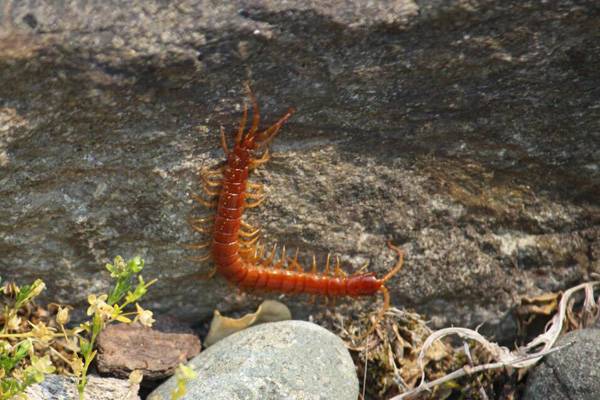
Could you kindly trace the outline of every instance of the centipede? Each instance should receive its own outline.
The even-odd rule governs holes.
[[[397,262],[384,277],[378,278],[375,273],[359,271],[352,274],[346,273],[340,264],[339,256],[333,261],[328,253],[324,267],[319,269],[313,253],[311,266],[306,269],[298,259],[298,249],[293,256],[288,256],[285,247],[278,253],[276,245],[269,249],[260,240],[261,230],[243,220],[245,210],[259,206],[265,199],[264,186],[249,181],[250,173],[270,160],[269,145],[295,111],[292,107],[278,120],[266,129],[259,129],[260,113],[257,99],[247,84],[246,89],[252,108],[251,126],[246,130],[249,116],[248,106],[244,103],[242,116],[231,149],[224,128],[220,130],[221,145],[226,157],[225,161],[215,167],[200,172],[200,178],[203,194],[192,194],[193,199],[205,207],[217,211],[204,218],[190,218],[190,225],[196,231],[207,235],[209,239],[189,246],[195,249],[205,249],[207,254],[194,258],[200,261],[212,259],[214,266],[204,278],[209,278],[217,273],[242,290],[251,291],[260,290],[288,294],[305,294],[333,299],[341,297],[356,297],[371,296],[381,293],[383,297],[383,306],[380,311],[380,318],[390,306],[390,294],[385,284],[402,268],[404,256],[402,249],[388,242],[388,247],[397,254]]]

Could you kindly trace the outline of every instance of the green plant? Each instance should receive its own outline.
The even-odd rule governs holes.
[[[10,282],[0,286],[2,310],[0,317],[0,400],[24,397],[24,392],[28,386],[43,381],[44,375],[55,371],[74,375],[77,380],[77,387],[80,399],[84,399],[84,390],[88,381],[87,374],[90,365],[96,354],[94,348],[98,335],[111,322],[118,321],[128,323],[136,321],[149,327],[154,322],[151,311],[143,309],[137,302],[146,294],[148,289],[156,280],[145,282],[140,274],[145,262],[138,256],[126,262],[120,257],[116,257],[113,263],[105,265],[115,282],[108,294],[89,295],[87,315],[92,318],[71,329],[65,328],[69,321],[69,308],[50,304],[47,310],[34,306],[33,301],[45,288],[44,282],[38,279],[30,285],[18,286]],[[126,311],[127,306],[135,305],[135,310]]]

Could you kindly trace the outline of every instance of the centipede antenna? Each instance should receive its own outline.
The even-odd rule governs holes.
[[[268,144],[276,135],[281,127],[291,116],[295,110],[291,107],[286,114],[281,118],[272,126],[261,133],[258,139],[261,147]]]
[[[246,89],[251,100],[253,111],[253,118],[251,127],[248,132],[246,137],[252,137],[255,133],[258,128],[260,120],[260,111],[257,100],[252,91],[248,83],[246,81]]]
[[[221,139],[221,143],[223,150],[225,154],[229,154],[229,151],[225,134],[225,130],[223,126],[221,124],[220,129]]]

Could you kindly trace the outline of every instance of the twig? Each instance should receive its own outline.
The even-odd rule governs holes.
[[[526,368],[534,365],[544,356],[559,350],[569,345],[552,348],[558,339],[563,328],[563,324],[567,311],[568,302],[574,293],[583,289],[585,294],[585,299],[583,305],[583,311],[589,313],[597,306],[594,300],[594,287],[600,284],[600,280],[581,284],[565,291],[558,306],[558,311],[549,323],[548,328],[544,333],[538,336],[525,346],[512,351],[486,339],[476,331],[464,328],[446,328],[432,333],[424,342],[418,357],[418,361],[422,374],[421,384],[417,387],[392,398],[389,400],[399,400],[407,398],[423,391],[428,391],[439,384],[465,376],[487,370],[509,367],[518,368]],[[426,382],[424,361],[427,350],[438,340],[450,335],[456,335],[477,341],[492,355],[496,362],[475,366],[467,365],[445,376],[430,382]],[[540,349],[530,354],[527,354],[538,347],[542,345],[544,346]]]

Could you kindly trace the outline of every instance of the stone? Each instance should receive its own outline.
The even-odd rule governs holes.
[[[353,362],[343,342],[332,333],[312,323],[301,321],[285,321],[258,325],[229,336],[214,344],[192,360],[188,365],[194,369],[197,374],[196,378],[186,383],[186,393],[182,400],[200,399],[223,400],[278,400],[282,399],[297,400],[319,399],[354,400],[358,399],[358,380]],[[148,400],[168,399],[176,384],[176,378],[172,377],[148,396]]]
[[[184,363],[199,353],[201,348],[200,339],[195,335],[187,333],[165,333],[133,323],[134,324],[116,324],[110,325],[102,331],[98,338],[97,368],[100,373],[121,377],[128,377],[131,372],[135,370],[141,371],[146,379],[155,380],[173,375],[179,364]]]
[[[481,327],[486,335],[500,326],[515,327],[514,321],[502,322],[521,296],[560,291],[600,271],[600,184],[597,91],[600,74],[600,42],[597,37],[597,0],[415,1],[372,1],[236,0],[206,5],[205,1],[130,0],[124,8],[116,1],[66,0],[61,2],[8,0],[0,9],[0,276],[27,284],[40,277],[48,284],[45,300],[69,304],[85,311],[87,294],[108,286],[110,279],[102,266],[116,255],[144,257],[146,279],[160,277],[143,301],[149,310],[195,320],[208,320],[216,308],[225,314],[252,312],[264,297],[238,294],[221,279],[202,281],[191,279],[194,274],[211,270],[212,263],[189,260],[202,254],[184,246],[204,239],[191,231],[186,220],[195,210],[189,194],[200,190],[197,171],[220,162],[219,126],[232,134],[238,124],[245,96],[242,83],[250,77],[266,125],[294,106],[297,110],[272,143],[273,159],[253,174],[252,181],[266,184],[267,196],[264,205],[247,213],[248,222],[263,228],[265,243],[301,248],[300,259],[305,266],[314,252],[322,269],[327,252],[340,253],[345,271],[353,272],[369,261],[369,269],[382,277],[394,261],[384,244],[390,240],[406,249],[406,264],[400,274],[388,282],[393,306],[413,308],[445,326]],[[296,299],[284,299],[296,318],[307,318],[315,309]],[[371,299],[347,301],[346,317],[373,303]],[[510,328],[495,340],[512,342]]]
[[[557,346],[572,343],[571,345],[559,351],[546,356],[529,374],[523,400],[600,400],[600,329],[582,329],[567,333],[557,341]]]
[[[139,385],[133,384],[127,380],[112,378],[107,378],[90,375],[85,391],[85,400],[112,400],[116,399],[125,400],[141,400],[138,395]],[[79,398],[75,378],[56,375],[46,375],[45,379],[42,383],[31,386],[25,392],[29,400],[71,400]]]

